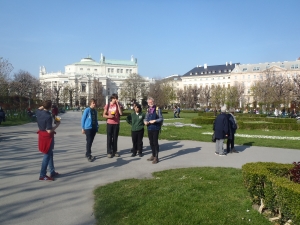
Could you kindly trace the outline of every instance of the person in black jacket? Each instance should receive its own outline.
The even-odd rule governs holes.
[[[0,105],[0,124],[1,124],[3,120],[4,123],[6,118],[5,117],[5,113],[2,107]]]
[[[227,138],[229,133],[228,120],[228,118],[226,114],[226,108],[224,105],[221,109],[221,113],[217,116],[214,122],[213,129],[215,133],[216,143],[216,149],[215,154],[221,156],[226,156],[226,152],[224,152],[223,143],[225,138]]]
[[[229,135],[227,141],[227,153],[239,153],[239,152],[235,150],[234,146],[234,142],[235,136],[234,136],[236,132],[237,127],[237,123],[234,114],[234,109],[230,109],[230,113],[228,114],[227,114],[229,125]]]

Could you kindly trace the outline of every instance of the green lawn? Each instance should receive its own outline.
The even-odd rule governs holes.
[[[207,225],[236,225],[251,224],[260,225],[271,224],[269,221],[252,208],[252,204],[248,193],[243,185],[242,174],[240,169],[226,168],[188,168],[186,169],[179,169],[156,172],[153,179],[145,179],[139,180],[135,179],[123,180],[99,187],[94,191],[95,195],[95,201],[94,210],[97,224],[106,225],[132,224],[147,225],[166,225],[190,225],[200,224]]]
[[[31,122],[29,119],[30,118],[25,117],[23,118],[10,118],[6,120],[7,121],[1,123],[0,127],[11,126],[21,125]]]
[[[160,135],[160,139],[171,140],[191,140],[207,142],[211,142],[211,135],[203,134],[201,133],[208,132],[212,132],[212,125],[202,125],[202,128],[195,128],[188,126],[181,127],[169,126],[165,126],[163,127]],[[281,140],[271,139],[253,138],[235,137],[235,144],[240,145],[256,146],[260,146],[282,148],[299,149],[299,141],[295,140]],[[299,137],[299,133],[298,131],[264,130],[242,130],[238,129],[236,133],[241,134],[276,136],[295,137]],[[172,113],[164,114],[163,115],[165,119],[164,123],[170,123],[179,122],[187,124],[191,124],[191,119],[198,116],[198,113],[181,113],[181,119],[174,119]],[[125,122],[122,122],[120,128],[120,136],[130,136],[131,134],[130,128],[131,129],[130,125]],[[106,125],[100,125],[99,133],[106,134]],[[147,130],[144,135],[147,136]]]

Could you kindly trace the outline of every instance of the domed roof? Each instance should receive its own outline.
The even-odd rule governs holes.
[[[81,59],[80,63],[81,62],[94,62],[96,61],[91,58],[91,57],[88,57]]]
[[[89,56],[85,58],[82,58],[80,62],[73,63],[72,65],[100,65],[99,63],[94,60]]]

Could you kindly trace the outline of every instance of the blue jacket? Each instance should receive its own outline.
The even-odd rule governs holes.
[[[227,115],[224,113],[222,113],[218,115],[214,122],[213,130],[215,131],[215,138],[218,139],[225,139],[229,133],[229,124]]]
[[[149,122],[151,120],[156,120],[156,122],[152,124],[149,124],[147,127],[148,130],[160,130],[161,128],[161,126],[163,121],[163,117],[160,109],[158,109],[158,115],[156,111],[156,106],[153,107],[155,108],[153,113],[150,113],[150,109],[148,109],[144,120],[145,122]]]
[[[81,125],[82,129],[86,130],[87,129],[92,129],[92,121],[91,108],[89,107],[85,109],[83,113],[81,121]],[[97,111],[95,109],[96,113],[95,115],[96,117],[96,126],[97,132],[99,127],[98,122],[97,115]]]

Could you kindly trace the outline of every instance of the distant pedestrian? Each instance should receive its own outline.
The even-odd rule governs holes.
[[[160,109],[154,105],[154,99],[150,97],[149,97],[147,103],[148,101],[148,107],[149,105],[145,118],[144,123],[147,127],[148,132],[148,136],[152,153],[151,157],[146,160],[151,161],[152,161],[153,165],[159,162],[158,156],[159,150],[159,146],[158,142],[159,132],[161,130],[161,126],[163,121],[163,117]]]
[[[142,112],[142,108],[141,105],[137,104],[135,108],[135,112],[134,112],[127,116],[126,120],[131,126],[131,132],[133,147],[131,156],[134,157],[138,154],[141,158],[143,156],[143,152],[142,154],[143,148],[144,126],[145,113]]]
[[[40,151],[44,154],[42,163],[41,168],[39,180],[44,181],[53,181],[55,176],[59,176],[59,173],[55,171],[53,156],[54,142],[54,136],[56,128],[61,124],[60,121],[56,123],[56,126],[52,127],[52,117],[50,112],[49,111],[51,108],[52,103],[51,100],[47,100],[43,102],[42,106],[40,106],[36,112],[37,120],[37,124],[39,129],[38,134],[38,147]],[[47,167],[49,167],[50,172],[50,176],[47,176]]]
[[[175,106],[173,110],[174,112],[174,118],[177,118],[177,106]]]
[[[177,117],[180,118],[180,114],[181,110],[180,111],[180,106],[177,106]]]
[[[92,156],[91,153],[92,153],[91,149],[93,142],[95,136],[98,131],[99,125],[98,126],[97,112],[95,108],[96,106],[96,100],[92,98],[90,101],[90,106],[85,109],[83,113],[81,121],[82,133],[86,135],[86,151],[85,156],[89,162],[93,162],[91,161],[95,160],[95,156]]]
[[[2,107],[0,105],[0,126],[1,124],[1,123],[6,121],[5,113]]]
[[[229,124],[229,133],[226,145],[227,147],[227,153],[239,153],[239,152],[235,150],[234,146],[235,134],[238,127],[238,125],[236,119],[234,115],[235,110],[234,109],[230,109],[228,114],[227,115],[228,120]]]
[[[55,124],[56,122],[55,117],[57,117],[59,112],[59,111],[56,105],[53,105],[52,108],[52,115],[54,122]]]
[[[224,151],[223,145],[224,139],[228,137],[229,130],[228,127],[228,119],[226,113],[226,108],[224,105],[221,109],[221,113],[217,116],[214,122],[213,129],[215,134],[216,142],[216,149],[215,154],[221,156],[226,156],[226,154]]]
[[[110,103],[106,104],[104,108],[103,117],[107,119],[107,157],[110,158],[115,157],[113,156],[119,157],[120,155],[117,151],[117,145],[119,132],[120,124],[120,117],[122,114],[122,109],[121,105],[118,100],[118,96],[116,94],[112,94],[110,98]]]

